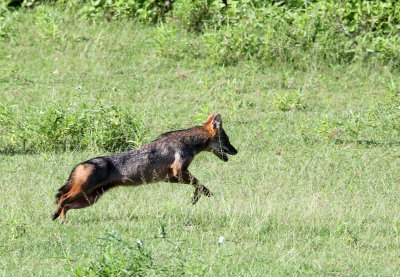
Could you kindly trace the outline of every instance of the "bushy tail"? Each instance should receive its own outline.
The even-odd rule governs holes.
[[[65,185],[59,188],[57,194],[55,195],[56,199],[56,204],[58,203],[62,195],[66,193],[70,190],[71,186],[69,180]]]

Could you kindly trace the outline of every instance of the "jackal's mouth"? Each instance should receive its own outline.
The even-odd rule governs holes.
[[[225,150],[221,149],[220,150],[214,151],[213,152],[216,156],[225,162],[227,162],[229,159],[227,155],[227,152]]]

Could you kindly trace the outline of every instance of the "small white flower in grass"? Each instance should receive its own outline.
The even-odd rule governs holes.
[[[219,236],[218,243],[220,243],[221,244],[225,242],[225,238],[221,236],[220,238]]]
[[[142,241],[139,239],[137,239],[137,245],[139,249],[139,250],[143,250],[144,247]]]
[[[39,111],[39,115],[40,113],[41,115],[45,113],[43,111]]]
[[[82,91],[83,89],[82,85],[78,85],[76,88],[77,90]]]
[[[353,115],[353,111],[351,110],[349,111],[351,115]]]

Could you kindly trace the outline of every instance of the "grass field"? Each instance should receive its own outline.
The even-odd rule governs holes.
[[[67,106],[77,102],[111,104],[123,107],[138,116],[143,122],[143,142],[148,142],[164,132],[201,124],[210,112],[221,112],[225,129],[239,153],[225,164],[209,153],[200,154],[190,166],[193,174],[216,194],[213,198],[202,198],[196,206],[189,204],[193,189],[184,185],[160,183],[133,188],[119,188],[107,193],[94,207],[71,211],[66,224],[50,221],[50,214],[55,210],[54,193],[66,181],[73,166],[86,159],[108,153],[100,149],[60,152],[50,151],[0,152],[0,275],[5,276],[123,276],[127,275],[196,276],[336,275],[341,276],[372,275],[397,275],[400,270],[399,250],[400,244],[400,196],[399,75],[384,67],[352,64],[339,66],[317,65],[306,70],[297,70],[293,65],[279,64],[268,66],[250,61],[227,67],[217,66],[205,56],[182,55],[173,40],[159,44],[160,27],[147,27],[131,21],[88,23],[48,7],[19,13],[9,37],[0,39],[0,104],[15,108],[21,121],[34,112],[45,110],[55,100]],[[187,33],[177,33],[175,38],[193,39]]]

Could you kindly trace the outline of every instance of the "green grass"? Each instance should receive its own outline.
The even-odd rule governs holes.
[[[191,172],[215,193],[214,198],[202,198],[196,206],[189,204],[193,189],[185,185],[161,183],[132,188],[118,188],[108,193],[93,207],[70,211],[66,225],[50,221],[50,214],[55,210],[54,193],[65,182],[74,165],[89,158],[107,153],[100,149],[83,151],[22,153],[12,155],[0,152],[0,273],[4,276],[58,276],[88,274],[96,268],[123,269],[125,256],[147,275],[237,276],[296,275],[395,275],[399,272],[398,251],[400,244],[399,186],[400,146],[397,101],[400,77],[384,67],[351,65],[338,67],[320,64],[303,72],[284,64],[268,66],[249,61],[229,67],[218,67],[206,57],[166,55],[154,41],[158,27],[146,27],[130,21],[88,23],[47,7],[21,12],[8,37],[0,40],[0,103],[17,108],[21,121],[33,110],[43,110],[56,100],[67,106],[79,100],[95,104],[115,105],[131,111],[141,118],[144,128],[143,141],[150,141],[163,132],[202,123],[210,112],[221,112],[225,129],[240,153],[225,164],[209,153],[200,154],[191,165]],[[55,18],[51,23],[41,20],[41,14],[51,12]],[[137,249],[137,238],[143,242],[144,253]],[[188,38],[188,34],[177,32],[177,37]],[[226,238],[224,244],[217,243],[220,237]],[[171,51],[177,51],[170,40]],[[113,236],[122,240],[106,240]],[[81,84],[83,91],[76,89]]]

